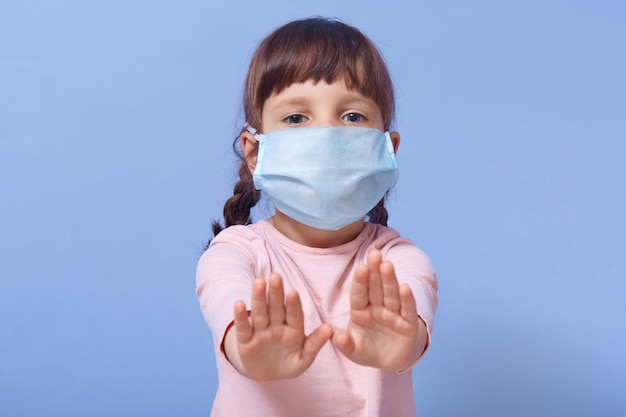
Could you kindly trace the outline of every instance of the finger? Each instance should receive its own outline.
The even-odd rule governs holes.
[[[245,303],[242,301],[237,301],[234,306],[234,323],[235,327],[236,335],[238,342],[243,343],[247,342],[252,336],[253,332],[250,324],[248,312]]]
[[[304,316],[301,301],[299,295],[296,291],[291,291],[286,294],[285,311],[285,322],[290,326],[295,328],[304,330]]]
[[[415,299],[411,289],[408,284],[404,284],[399,287],[399,290],[401,305],[400,315],[407,321],[412,323],[416,323],[420,320],[417,314],[417,311]]]
[[[351,309],[359,310],[364,309],[369,305],[369,292],[368,288],[369,280],[369,269],[364,265],[360,265],[356,268],[351,288],[350,299],[350,305]]]
[[[285,308],[284,291],[282,279],[278,274],[272,274],[269,279],[269,292],[268,296],[269,306],[269,324],[283,324],[285,320]]]
[[[336,330],[333,335],[332,340],[332,344],[345,356],[349,358],[356,347],[353,339],[347,331],[343,330]]]
[[[400,307],[399,288],[398,283],[393,265],[389,262],[383,262],[380,267],[381,277],[382,275],[383,300],[384,306],[389,310],[396,314],[400,313]]]
[[[380,251],[377,250],[373,250],[368,253],[367,262],[367,266],[369,270],[369,282],[368,286],[369,292],[369,303],[374,306],[379,306],[383,305],[383,294],[382,279],[380,271],[380,267],[382,262],[382,255]]]
[[[328,324],[322,324],[306,338],[302,348],[302,360],[308,364],[312,363],[319,352],[326,342],[330,339],[333,334],[333,328]]]
[[[253,281],[252,295],[250,319],[251,319],[252,327],[256,329],[261,329],[266,328],[269,322],[268,315],[268,309],[266,291],[266,284],[265,280],[261,278],[258,278]]]

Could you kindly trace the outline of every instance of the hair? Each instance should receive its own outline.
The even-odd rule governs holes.
[[[290,22],[278,28],[260,43],[252,58],[248,71],[244,89],[243,106],[246,121],[252,126],[260,129],[262,111],[265,101],[273,94],[278,94],[291,85],[312,80],[316,82],[323,80],[329,84],[341,78],[345,80],[347,88],[357,91],[376,102],[382,112],[384,129],[389,130],[394,113],[394,96],[392,83],[383,57],[374,44],[356,28],[334,19],[315,17]],[[223,214],[225,226],[216,221],[211,224],[214,235],[230,225],[246,225],[252,222],[250,211],[260,199],[260,192],[254,188],[253,180],[244,155],[237,150],[238,137],[232,145],[240,159],[239,180],[233,189],[233,196],[226,201]],[[388,214],[383,199],[368,213],[368,222],[387,225]]]

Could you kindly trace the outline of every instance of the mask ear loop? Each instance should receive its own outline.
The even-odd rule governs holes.
[[[257,129],[253,127],[247,122],[245,122],[243,128],[252,134],[256,137],[257,131]]]

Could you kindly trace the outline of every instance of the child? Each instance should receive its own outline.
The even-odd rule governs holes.
[[[375,46],[359,30],[335,20],[315,18],[290,22],[270,34],[259,46],[252,59],[245,84],[244,107],[247,122],[238,139],[242,148],[240,178],[224,208],[225,228],[214,222],[214,238],[198,263],[197,290],[203,314],[214,335],[220,384],[211,415],[232,417],[243,416],[416,416],[410,370],[428,349],[437,299],[437,280],[429,260],[421,250],[386,225],[385,193],[396,183],[398,172],[395,156],[401,138],[397,132],[388,133],[394,108],[392,85],[385,65]],[[276,212],[268,219],[252,224],[250,211],[260,198],[260,189],[271,196]]]

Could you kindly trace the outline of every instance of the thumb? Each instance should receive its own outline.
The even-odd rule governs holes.
[[[332,344],[345,356],[349,358],[353,352],[355,348],[355,344],[354,340],[348,332],[344,330],[336,330],[332,338]]]
[[[302,347],[302,360],[306,363],[311,364],[323,346],[331,337],[333,333],[333,330],[331,326],[327,324],[322,324],[316,329],[306,338]]]

